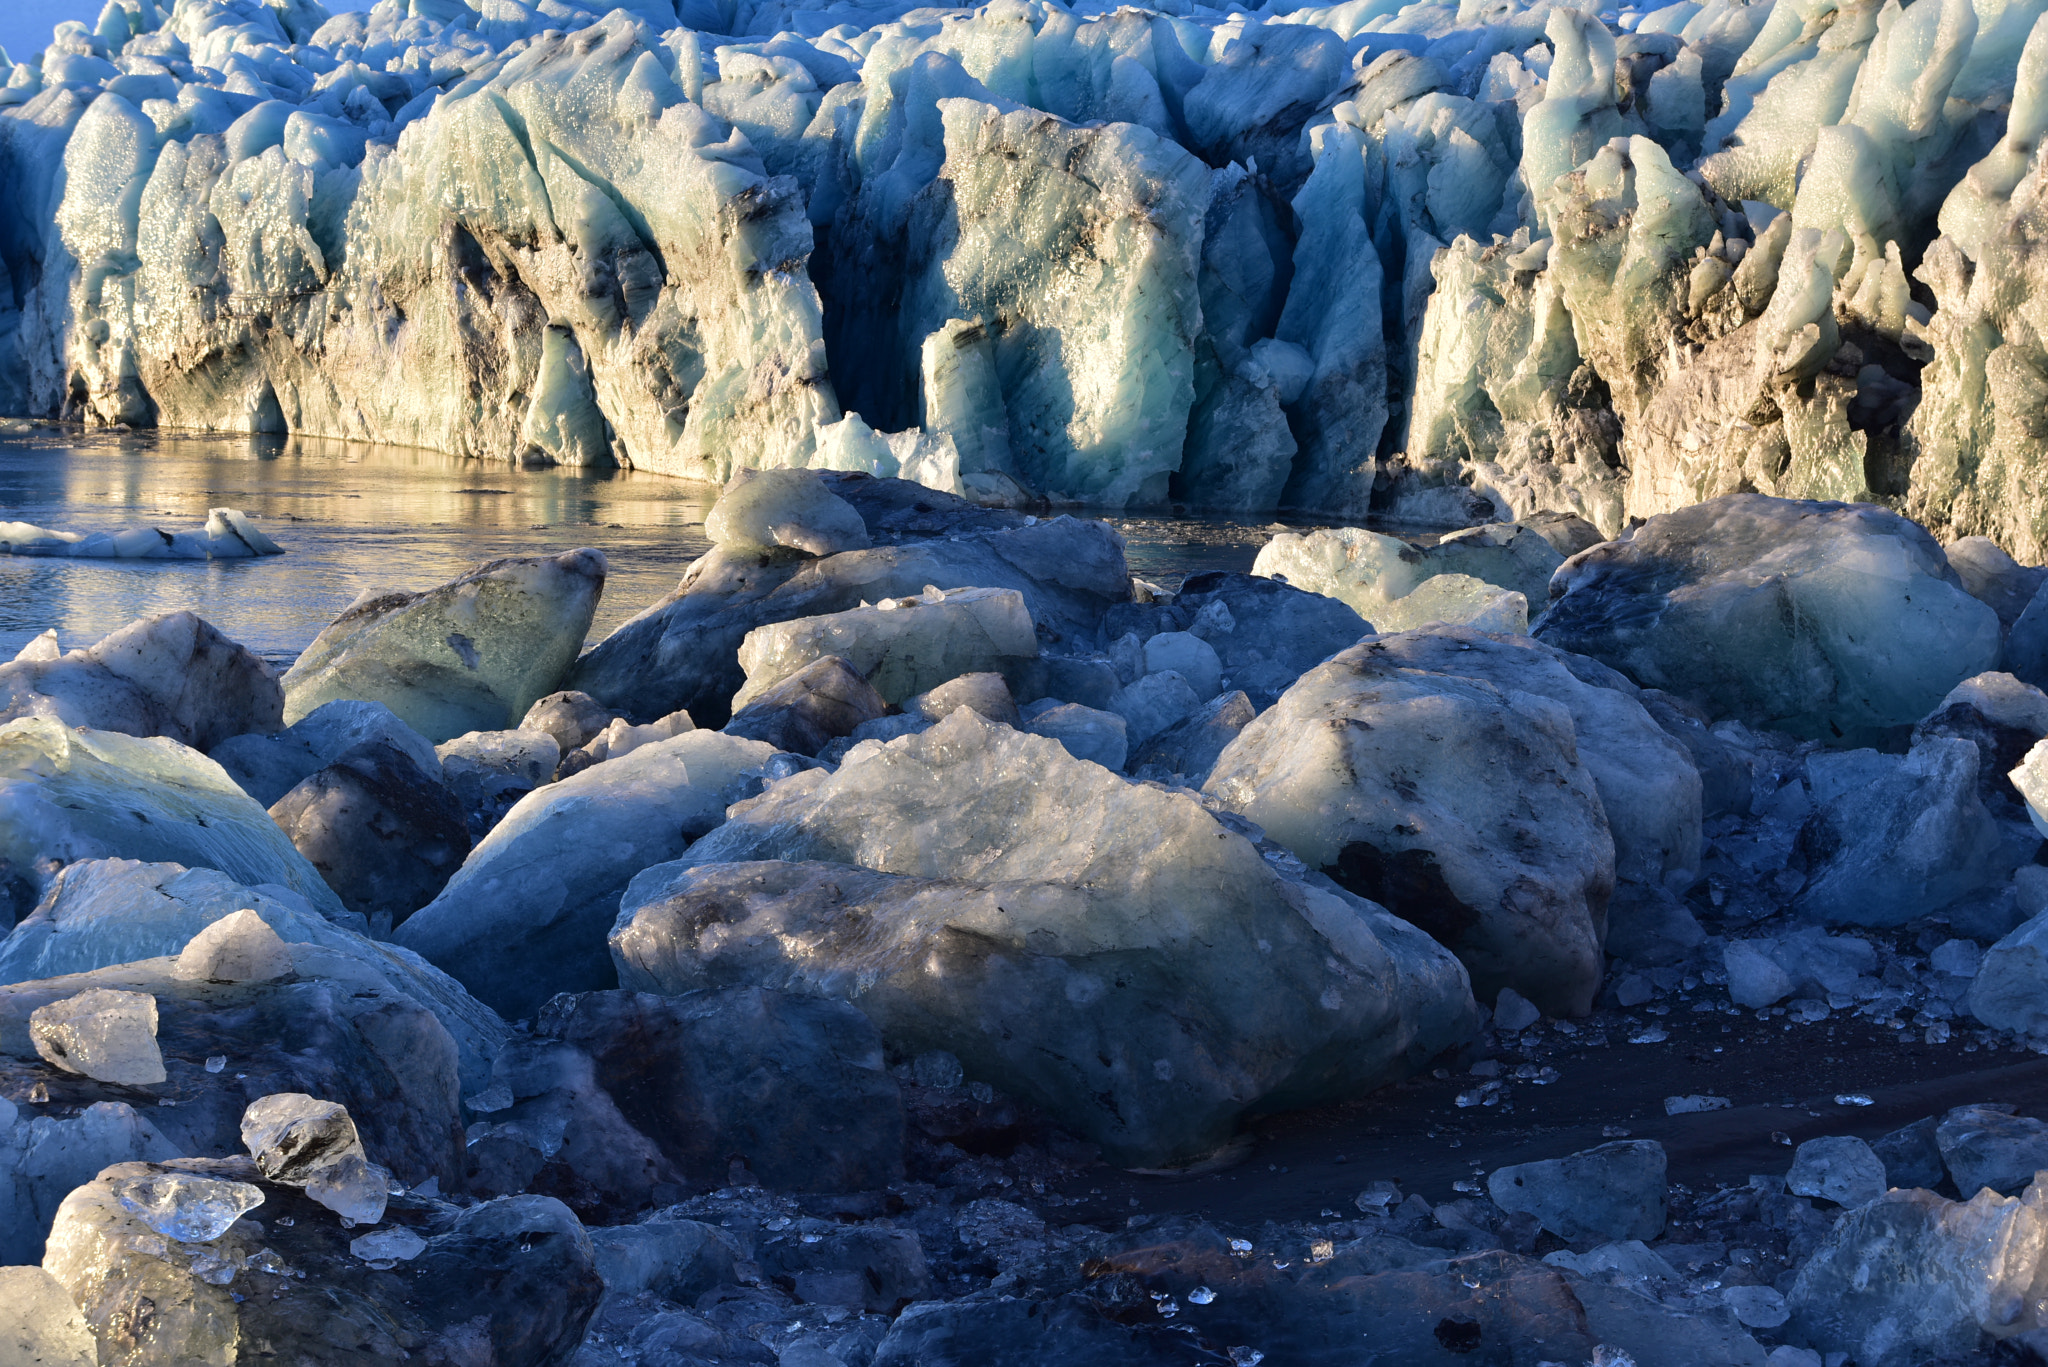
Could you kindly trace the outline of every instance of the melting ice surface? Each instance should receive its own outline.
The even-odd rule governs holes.
[[[47,428],[35,436],[0,439],[0,517],[68,530],[131,525],[190,526],[222,503],[241,508],[288,552],[283,556],[241,561],[138,562],[0,558],[0,659],[54,626],[65,649],[90,643],[141,616],[189,608],[276,664],[287,662],[362,592],[374,588],[423,589],[494,557],[594,546],[607,554],[611,570],[591,635],[594,641],[673,589],[688,564],[710,547],[702,526],[717,489],[646,472],[559,468],[521,470],[419,450],[326,442],[145,434],[74,437]],[[1270,533],[1263,520],[1122,518],[1134,574],[1171,587],[1186,573],[1247,569]]]

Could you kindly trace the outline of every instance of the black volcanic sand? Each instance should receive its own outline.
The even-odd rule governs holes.
[[[1373,1181],[1390,1179],[1435,1204],[1484,1189],[1484,1175],[1502,1165],[1558,1157],[1622,1137],[1654,1139],[1666,1146],[1673,1187],[1699,1191],[1744,1184],[1752,1174],[1783,1176],[1799,1142],[1833,1134],[1873,1140],[1914,1121],[1971,1103],[2005,1103],[2028,1115],[2048,1115],[2048,1059],[2008,1044],[1988,1044],[1966,1016],[1947,1043],[1925,1043],[1920,1029],[1895,1030],[1843,1011],[1811,1024],[1690,1010],[1696,1000],[1726,1005],[1725,989],[1667,997],[1668,1015],[1608,1009],[1562,1033],[1551,1022],[1494,1048],[1507,1094],[1493,1106],[1456,1104],[1487,1080],[1460,1073],[1413,1078],[1349,1104],[1269,1117],[1250,1128],[1248,1150],[1231,1166],[1189,1176],[1147,1176],[1099,1166],[1060,1186],[1064,1196],[1081,1199],[1062,1218],[1092,1224],[1121,1224],[1134,1215],[1194,1214],[1230,1225],[1357,1218],[1354,1198]],[[1665,1098],[1694,1094],[1727,1098],[1731,1109],[1667,1116]],[[1509,1078],[1519,1064],[1557,1070],[1547,1086]],[[1663,1043],[1628,1043],[1654,1025],[1669,1035]]]

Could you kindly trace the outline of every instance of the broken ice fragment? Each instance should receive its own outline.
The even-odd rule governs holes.
[[[1667,1097],[1664,1102],[1666,1114],[1672,1116],[1730,1109],[1733,1104],[1728,1098],[1699,1094]]]
[[[260,1099],[246,1109],[241,1125],[242,1140],[266,1176],[282,1184],[303,1187],[309,1197],[349,1221],[371,1224],[382,1218],[389,1196],[389,1181],[382,1172],[367,1161],[357,1130],[345,1107],[298,1093],[280,1093]]]
[[[210,1074],[218,1074],[225,1070],[227,1059],[226,1055],[211,1055],[206,1058],[203,1069]]]
[[[187,981],[254,982],[284,977],[292,971],[292,959],[281,937],[252,909],[242,909],[208,926],[192,939],[179,954],[175,970],[176,976]]]
[[[410,1229],[397,1227],[379,1231],[356,1238],[350,1244],[351,1253],[365,1261],[408,1261],[418,1256],[427,1246],[427,1241]]]
[[[1835,1104],[1842,1106],[1867,1107],[1874,1104],[1873,1098],[1865,1094],[1839,1094],[1834,1097]]]
[[[212,1285],[223,1286],[230,1284],[239,1269],[236,1263],[210,1254],[203,1254],[194,1258],[188,1270],[194,1278]]]
[[[30,1036],[39,1056],[58,1068],[104,1082],[133,1086],[150,1085],[167,1080],[162,1055],[157,1042],[158,1015],[156,1000],[151,994],[102,989],[94,989],[34,1010],[30,1018]]]
[[[1667,1031],[1658,1026],[1653,1026],[1629,1037],[1629,1042],[1633,1044],[1652,1044],[1664,1042],[1669,1038]]]
[[[1200,1305],[1207,1305],[1212,1303],[1216,1297],[1214,1291],[1206,1286],[1198,1286],[1188,1293],[1187,1299],[1191,1304]]]
[[[243,1214],[264,1202],[263,1191],[252,1184],[175,1172],[119,1180],[113,1190],[117,1201],[156,1233],[183,1243],[208,1243],[222,1236]]]

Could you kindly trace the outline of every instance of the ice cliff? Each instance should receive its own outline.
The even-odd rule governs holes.
[[[901,475],[974,497],[1386,514],[1451,526],[1545,509],[1578,511],[1604,529],[1730,491],[1891,502],[1945,534],[1989,533],[2025,559],[2048,556],[2035,453],[2048,377],[2036,143],[2048,128],[2048,31],[2043,0],[1705,0],[1592,13],[1539,0],[1214,9],[1178,0],[1151,9],[997,0],[976,9],[913,8],[901,0],[637,0],[605,13],[564,0],[382,0],[371,12],[329,15],[311,0],[109,0],[96,26],[62,24],[44,53],[1,70],[0,409],[104,422],[391,441],[504,461],[620,464],[723,482],[735,469],[805,466]]]

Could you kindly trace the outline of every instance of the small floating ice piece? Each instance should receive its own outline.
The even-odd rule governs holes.
[[[212,560],[250,558],[285,554],[283,548],[261,532],[242,511],[230,508],[212,508],[202,531],[170,533],[154,527],[138,527],[86,533],[64,532],[23,522],[0,522],[0,555],[98,559]]]
[[[350,1245],[351,1252],[360,1259],[370,1262],[408,1261],[416,1257],[427,1248],[427,1241],[412,1230],[399,1227],[374,1232],[354,1239]]]

